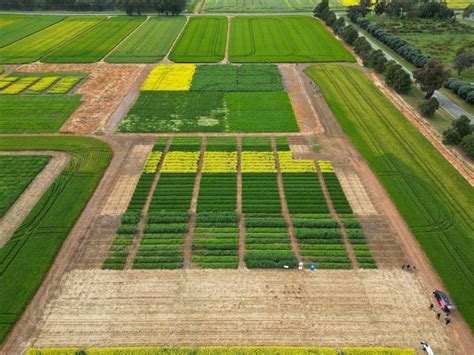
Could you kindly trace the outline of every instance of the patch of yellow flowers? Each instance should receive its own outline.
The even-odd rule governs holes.
[[[200,154],[200,152],[188,152],[176,151],[172,151],[167,153],[161,172],[164,173],[196,173]]]
[[[322,172],[335,172],[335,170],[331,162],[332,161],[326,160],[318,160],[318,164],[321,171]]]
[[[5,77],[0,79],[0,90],[3,89],[19,78],[15,77]]]
[[[158,165],[161,158],[162,152],[158,152],[154,151],[156,152],[150,152],[144,167],[144,172],[146,173],[150,173],[152,174],[156,172],[157,168]]]
[[[40,79],[37,77],[25,77],[13,83],[12,84],[1,91],[0,90],[0,94],[11,95],[15,95],[20,93],[34,83]]]
[[[237,152],[205,152],[204,157],[203,169],[203,173],[235,173],[237,170]]]
[[[59,77],[44,77],[30,87],[28,88],[27,92],[30,93],[39,93],[43,91],[47,88],[51,86],[53,83],[59,79]]]
[[[246,152],[242,152],[241,163],[241,169],[242,173],[267,173],[276,172],[274,156],[272,152],[261,152],[250,151]]]
[[[142,86],[141,90],[146,91],[189,91],[193,77],[197,66],[193,64],[159,64],[150,73]]]
[[[312,160],[297,160],[293,159],[291,152],[279,152],[278,154],[280,165],[280,169],[282,173],[299,173],[312,172],[316,172],[316,168]]]

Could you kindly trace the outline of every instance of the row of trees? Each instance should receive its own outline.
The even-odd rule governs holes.
[[[348,44],[353,47],[355,52],[361,57],[365,66],[370,67],[379,73],[384,75],[384,79],[387,84],[399,93],[407,93],[411,90],[412,82],[410,76],[400,65],[393,61],[388,61],[382,50],[374,50],[365,37],[359,35],[357,30],[351,25],[346,25],[344,18],[340,17],[336,19],[335,13],[329,10],[328,0],[322,0],[320,4],[315,8],[314,15],[324,21],[327,25],[332,27],[335,33],[343,39]]]
[[[407,18],[429,18],[448,19],[454,17],[454,11],[448,8],[446,3],[433,0],[376,0],[375,6],[373,8],[375,14],[380,15],[385,14],[390,17]],[[361,0],[358,5],[348,7],[348,16],[351,18],[363,17],[371,11],[372,5],[370,0]]]
[[[135,13],[140,14],[146,11],[155,11],[164,14],[180,14],[185,8],[187,0],[0,0],[0,9],[7,10],[57,10],[80,11],[91,11],[122,10],[126,11],[130,15]]]
[[[418,68],[422,68],[427,62],[429,58],[423,54],[419,48],[415,47],[406,41],[388,32],[381,26],[376,23],[372,23],[368,20],[362,17],[359,17],[351,20],[369,33],[374,37],[396,52],[398,54],[406,60]]]
[[[322,0],[320,4],[314,9],[314,15],[324,21],[328,26],[332,27],[335,33],[339,36],[348,44],[352,46],[354,50],[362,59],[365,66],[373,68],[377,72],[384,75],[385,83],[399,93],[404,94],[408,93],[411,89],[412,85],[412,81],[409,74],[396,62],[388,60],[382,50],[374,50],[365,37],[360,36],[355,28],[351,25],[346,25],[344,18],[341,17],[337,18],[334,12],[329,10],[328,0]],[[428,117],[432,117],[440,105],[438,101],[433,95],[435,91],[442,87],[443,83],[448,83],[449,71],[444,68],[443,64],[436,60],[432,59],[427,59],[425,65],[413,73],[415,79],[421,90],[425,92],[425,100],[420,104],[419,108],[422,114]],[[453,122],[453,127],[447,130],[443,134],[444,137],[443,142],[446,144],[459,146],[470,159],[474,159],[474,127],[466,116],[462,116]],[[466,91],[467,88],[463,88],[462,92]]]
[[[470,123],[469,118],[464,115],[457,119],[452,122],[452,127],[443,132],[443,143],[450,145],[459,146],[465,153],[470,159],[474,160],[474,125]]]

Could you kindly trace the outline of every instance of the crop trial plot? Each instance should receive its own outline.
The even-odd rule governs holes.
[[[293,12],[302,11],[311,12],[319,2],[318,0],[276,0],[256,1],[236,0],[232,1],[226,0],[206,0],[203,8],[204,12],[219,12],[223,13],[230,12]]]
[[[0,282],[2,286],[0,290],[0,344],[4,340],[10,329],[21,315],[24,309],[37,290],[59,250],[98,184],[112,156],[111,150],[107,144],[91,138],[81,137],[63,137],[50,136],[46,137],[0,137],[0,150],[6,151],[21,150],[62,151],[70,154],[70,161],[66,167],[53,184],[49,188],[4,246],[0,250]],[[40,161],[33,160],[29,166],[31,173],[38,171]],[[24,184],[28,177],[24,176],[20,181]],[[20,161],[14,169],[23,167]],[[15,155],[15,160],[21,158]]]
[[[50,94],[69,94],[80,83],[84,76],[85,75],[73,74],[48,74],[44,75],[26,74],[15,73],[8,76],[0,78],[0,95],[14,95],[25,94],[29,95]]]
[[[207,63],[218,62],[224,58],[226,45],[227,21],[227,17],[203,17],[191,17],[185,29],[171,53],[169,57],[172,61],[182,63],[190,62],[201,63]]]
[[[0,15],[0,31],[2,35],[0,38],[0,48],[19,40],[41,30],[58,22],[64,20],[64,17],[58,16],[33,16],[11,15]]]
[[[297,132],[298,128],[288,96],[283,90],[280,74],[275,66],[253,65],[242,65],[196,66],[192,64],[157,65],[144,83],[139,98],[121,124],[119,131],[124,132]],[[216,82],[211,81],[216,73]]]
[[[171,17],[165,16],[151,17],[135,32],[108,55],[105,60],[110,63],[152,63],[160,61],[166,54],[175,40],[178,33],[186,21],[184,16],[175,16]]]
[[[254,17],[239,16],[232,19],[231,23],[229,56],[231,62],[279,62],[283,63],[294,62],[327,62],[331,61],[348,62],[355,62],[354,58],[344,46],[318,21],[310,17],[283,16],[273,17],[266,16]]]
[[[67,96],[63,95],[53,96],[28,96],[30,95],[20,96],[0,95],[0,133],[31,133],[56,132],[80,105],[80,95]]]
[[[49,160],[49,156],[39,156],[33,155],[29,156],[25,155],[20,156],[18,155],[0,155],[0,217],[1,219],[11,206],[35,177],[45,166]]]
[[[18,41],[4,47],[0,48],[0,62],[5,64],[28,63],[36,61],[57,48],[72,40],[80,34],[92,28],[100,22],[104,20],[104,17],[86,16],[73,16],[44,29]]]
[[[41,60],[46,63],[89,63],[99,61],[106,56],[108,52],[112,49],[119,43],[145,19],[142,18],[116,17],[112,17],[101,22],[95,26],[89,31],[83,33],[77,37],[70,41],[60,48],[52,52]]]

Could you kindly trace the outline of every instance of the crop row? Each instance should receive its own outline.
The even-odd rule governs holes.
[[[172,269],[181,268],[183,264],[183,254],[182,250],[185,235],[188,230],[188,224],[189,216],[187,211],[179,211],[176,209],[170,212],[162,208],[158,209],[150,207],[146,223],[137,253],[133,261],[133,269]]]
[[[116,233],[109,252],[108,258],[104,262],[103,269],[123,269],[127,260],[132,243],[135,237],[142,213],[146,201],[155,177],[157,171],[157,167],[161,158],[161,152],[154,150],[149,154],[144,166],[143,170],[126,211],[122,217],[120,225]],[[156,145],[152,148],[155,149]]]
[[[354,252],[359,267],[364,268],[372,269],[377,267],[375,260],[373,258],[368,246],[362,229],[358,221],[352,217],[343,217],[342,221],[345,227],[348,238]]]
[[[305,263],[314,263],[318,269],[351,269],[351,261],[348,256],[337,222],[332,219],[330,215],[320,214],[294,214],[292,218],[293,225],[302,258]]]
[[[192,257],[192,262],[200,267],[207,268],[237,268],[238,265],[239,233],[238,219],[236,214],[232,212],[208,212],[206,213],[198,213],[196,217],[196,223],[193,234]]]
[[[245,239],[245,262],[248,268],[281,268],[286,265],[289,267],[296,267],[297,263],[296,259],[292,250],[286,222],[282,215],[277,213],[260,213],[249,213],[245,214],[245,228],[246,232]]]
[[[0,79],[0,95],[17,95],[23,93],[32,95],[45,93],[46,94],[67,94],[81,81],[82,77],[67,77],[61,78],[57,76],[35,77],[34,76],[22,77],[9,76]]]
[[[210,211],[219,212],[233,212],[236,210],[237,196],[237,177],[235,173],[203,173],[201,177],[197,207],[197,212],[206,212]]]

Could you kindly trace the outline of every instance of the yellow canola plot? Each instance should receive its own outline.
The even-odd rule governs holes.
[[[318,164],[321,171],[322,172],[335,172],[335,170],[331,162],[332,161],[326,160],[318,160]]]
[[[237,152],[205,152],[204,157],[203,169],[203,173],[235,173],[237,170]]]
[[[17,77],[5,77],[0,79],[0,89],[3,89],[18,79]]]
[[[280,169],[282,173],[297,173],[312,172],[316,172],[316,168],[314,162],[311,160],[297,160],[293,159],[291,152],[279,152],[278,154],[280,165]]]
[[[162,154],[163,153],[159,152],[154,151],[156,152],[150,152],[149,154],[143,170],[146,173],[155,173],[160,160]]]
[[[261,152],[249,151],[247,152],[242,152],[241,169],[242,173],[267,173],[276,172],[274,156],[272,152]]]
[[[189,91],[194,74],[197,66],[193,64],[159,64],[150,73],[142,86],[141,90],[146,91]]]
[[[58,77],[43,77],[38,81],[30,87],[28,88],[27,93],[39,93],[43,91],[49,87],[60,78]]]
[[[195,173],[197,170],[200,152],[190,152],[172,151],[167,153],[161,172],[164,173]]]
[[[20,93],[40,79],[39,77],[26,77],[20,79],[9,86],[0,92],[0,94],[13,95],[19,94]]]

